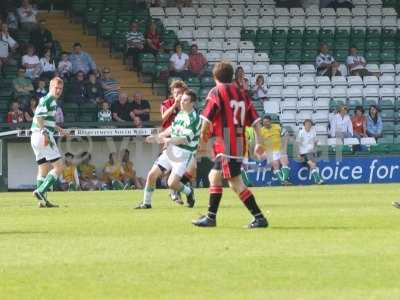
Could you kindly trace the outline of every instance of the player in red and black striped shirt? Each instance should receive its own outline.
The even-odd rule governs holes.
[[[216,82],[216,86],[209,93],[205,107],[202,114],[203,123],[201,133],[201,142],[206,143],[211,134],[214,139],[213,149],[215,156],[214,166],[209,175],[210,185],[210,194],[208,214],[193,222],[194,225],[202,227],[209,227],[216,226],[216,215],[222,195],[222,178],[227,179],[231,187],[238,195],[244,204],[255,218],[249,225],[249,228],[267,227],[268,223],[259,208],[252,193],[243,182],[241,175],[241,166],[244,153],[246,140],[244,133],[245,126],[252,126],[255,128],[256,140],[256,151],[261,150],[261,146],[258,142],[260,135],[260,119],[247,93],[232,82],[233,78],[233,68],[229,63],[223,62],[216,64],[213,71],[213,75]]]

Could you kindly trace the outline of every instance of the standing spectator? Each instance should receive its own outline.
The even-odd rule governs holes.
[[[39,58],[35,53],[35,49],[32,45],[28,45],[27,49],[27,53],[22,57],[22,64],[26,69],[26,76],[32,79],[34,79],[38,78],[41,73],[41,66]]]
[[[383,127],[382,124],[382,120],[379,114],[379,110],[378,110],[377,106],[373,105],[369,108],[369,111],[367,119],[367,133],[368,137],[371,137],[378,138],[382,136],[382,131]]]
[[[74,102],[78,104],[84,103],[86,99],[85,98],[85,89],[84,72],[80,71],[76,73],[75,77],[71,82],[68,99],[72,102]]]
[[[110,109],[110,105],[108,102],[104,101],[102,104],[101,109],[98,113],[98,122],[111,122],[112,120],[112,113]]]
[[[29,106],[26,109],[24,113],[24,117],[26,122],[32,122],[34,114],[35,111],[38,104],[38,102],[37,98],[33,97],[31,97]]]
[[[188,68],[192,75],[200,77],[201,76],[202,76],[205,70],[208,63],[207,60],[202,53],[198,51],[198,46],[194,44],[191,47],[191,51],[189,57]]]
[[[187,54],[182,52],[182,47],[178,42],[175,46],[175,52],[170,58],[170,75],[173,76],[182,77],[180,78],[186,79],[188,75],[189,57]]]
[[[8,113],[6,117],[6,122],[10,124],[14,124],[23,123],[24,121],[24,115],[22,111],[20,109],[20,105],[17,101],[13,101],[10,107],[10,111]]]
[[[69,60],[68,54],[65,52],[64,51],[61,55],[61,59],[58,64],[58,68],[57,69],[59,74],[61,78],[68,80],[70,79],[72,71],[72,65],[70,61]]]
[[[12,56],[16,51],[18,49],[19,45],[11,36],[8,30],[8,26],[5,22],[1,25],[0,40],[0,45],[2,45],[0,53],[0,68],[1,68],[3,64],[9,63]]]
[[[56,68],[54,60],[51,56],[51,51],[50,49],[46,49],[44,52],[44,55],[40,60],[42,74],[41,72],[41,76],[46,78],[47,80],[51,80],[54,76],[56,72]]]
[[[348,114],[348,110],[346,106],[341,106],[338,110],[337,114],[331,119],[330,130],[330,137],[348,138],[353,137],[353,127],[352,122]]]
[[[247,78],[245,76],[244,69],[240,66],[236,68],[235,75],[235,82],[241,90],[242,89],[246,91],[249,91],[249,87]]]
[[[97,179],[95,166],[90,163],[91,158],[91,154],[87,152],[83,152],[80,156],[81,160],[81,162],[78,166],[78,172],[81,186],[82,190],[88,190],[92,191],[101,189],[102,183]]]
[[[38,82],[38,87],[35,92],[35,96],[38,100],[39,99],[47,95],[48,91],[46,88],[46,84],[45,80],[41,79]]]
[[[104,97],[109,103],[113,103],[117,101],[119,97],[120,91],[120,86],[118,82],[114,79],[112,78],[111,74],[111,70],[108,68],[104,68],[102,74],[102,79],[101,83],[104,93]]]
[[[329,51],[327,44],[323,43],[320,47],[320,53],[316,58],[317,75],[320,76],[328,76],[330,77],[335,76],[339,76],[342,74],[338,71],[339,65],[335,60],[333,56],[328,53]]]
[[[30,43],[34,45],[39,54],[44,54],[45,49],[49,49],[52,50],[53,48],[53,40],[52,33],[47,29],[46,28],[46,24],[45,20],[40,20],[39,22],[39,26],[31,32],[30,39]]]
[[[267,99],[267,89],[264,84],[265,84],[263,75],[258,75],[256,79],[256,81],[255,85],[253,89],[253,93],[254,97],[255,98],[262,101],[266,101]]]
[[[91,102],[100,103],[102,99],[103,95],[103,91],[101,83],[97,80],[96,73],[90,73],[89,76],[88,81],[85,86],[86,95],[87,99]]]
[[[366,137],[367,136],[366,131],[366,123],[367,121],[365,116],[364,115],[364,110],[362,106],[357,106],[355,109],[354,114],[352,118],[353,132],[355,137],[360,138]]]
[[[150,52],[155,56],[160,52],[162,44],[160,40],[160,37],[157,31],[157,27],[156,27],[155,23],[151,23],[148,30],[146,34],[146,51]]]
[[[138,25],[135,21],[130,24],[130,31],[126,33],[126,39],[127,51],[126,56],[127,54],[128,62],[129,66],[133,68],[133,69],[137,69],[138,65],[138,58],[139,54],[143,52],[145,39],[144,38],[143,33],[141,33],[138,29]]]
[[[22,0],[21,6],[17,10],[18,17],[21,24],[21,28],[24,30],[31,31],[36,28],[37,28],[37,22],[36,18],[37,12],[32,6],[29,2],[29,0]]]
[[[372,73],[367,70],[366,67],[366,61],[364,57],[359,55],[358,54],[357,48],[353,47],[352,46],[349,50],[349,55],[346,60],[346,63],[350,73],[350,75],[355,76],[362,76],[360,77],[372,75]]]
[[[128,102],[128,95],[125,93],[121,93],[119,97],[119,100],[113,103],[112,106],[112,115],[114,120],[120,122],[130,121],[131,120],[130,115],[132,105]]]
[[[24,104],[27,103],[30,98],[32,93],[34,92],[34,88],[30,79],[25,77],[26,71],[25,67],[21,66],[18,70],[17,73],[17,77],[13,79],[12,84],[13,84],[14,96],[19,99],[18,100],[19,102]]]
[[[14,34],[17,32],[18,28],[18,21],[14,11],[9,11],[7,15],[7,19],[6,22],[8,26],[11,33]]]
[[[186,90],[188,89],[186,84],[180,80],[176,80],[171,83],[170,88],[171,96],[163,101],[161,105],[161,126],[163,130],[164,130],[171,126],[173,121],[180,109],[180,103],[181,97]]]
[[[69,61],[71,62],[72,66],[72,74],[76,74],[78,71],[82,71],[85,75],[92,71],[96,71],[96,65],[91,56],[87,53],[83,51],[82,50],[82,45],[79,43],[75,43],[73,46],[73,52],[69,57]]]
[[[139,117],[141,121],[149,121],[150,119],[150,105],[148,101],[143,99],[142,98],[142,94],[138,92],[137,91],[134,95],[132,105],[132,110],[130,114],[130,115],[133,121],[134,117]]]

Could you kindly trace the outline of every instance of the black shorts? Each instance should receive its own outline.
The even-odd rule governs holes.
[[[43,158],[37,161],[37,164],[40,165],[50,162],[51,163],[53,163],[59,160],[60,159],[62,158],[60,157],[53,159],[48,161],[48,160],[45,159],[47,158]]]
[[[241,173],[242,160],[234,159],[220,156],[215,159],[214,164],[212,168],[213,170],[222,171],[223,178],[226,179],[233,178],[240,175]]]

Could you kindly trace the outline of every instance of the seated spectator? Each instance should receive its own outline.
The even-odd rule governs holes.
[[[4,23],[1,25],[0,40],[0,69],[4,63],[5,64],[6,64],[10,62],[12,55],[16,52],[19,47],[19,45],[11,36],[8,30],[8,25]]]
[[[104,98],[110,103],[113,103],[117,101],[119,97],[120,91],[120,86],[119,84],[116,80],[112,78],[111,74],[111,70],[108,68],[104,68],[102,74],[102,79],[101,83],[103,90],[104,94]]]
[[[119,190],[123,189],[124,186],[121,180],[122,171],[121,165],[119,161],[115,152],[113,152],[109,154],[109,159],[107,163],[105,165],[103,171],[103,181],[109,188]]]
[[[132,106],[128,101],[128,95],[125,93],[121,93],[119,97],[118,101],[117,101],[113,103],[111,108],[113,119],[118,122],[124,122],[129,121],[131,120],[130,115],[131,110],[132,112]]]
[[[357,52],[357,48],[353,47],[352,46],[349,50],[349,55],[346,60],[346,63],[350,73],[350,75],[355,76],[359,76],[363,77],[364,76],[369,76],[373,74],[367,70],[365,66],[366,66],[366,61],[364,57],[363,56],[359,56]]]
[[[145,180],[142,178],[137,176],[133,164],[129,159],[130,153],[128,149],[124,149],[123,152],[122,160],[121,164],[122,168],[122,179],[125,186],[125,189],[128,188],[132,187],[133,184],[136,189],[143,189],[145,185]]]
[[[191,51],[189,56],[188,67],[188,68],[192,75],[197,76],[202,76],[207,66],[208,62],[207,60],[202,53],[198,51],[198,49],[197,45],[193,44],[191,47]]]
[[[7,17],[6,22],[11,33],[14,34],[17,32],[18,28],[18,22],[17,17],[13,11],[9,11],[7,15]]]
[[[55,118],[56,125],[63,127],[64,123],[64,115],[60,102],[58,102],[57,105],[56,113]]]
[[[143,128],[143,124],[141,119],[139,118],[141,117],[135,116],[134,115],[132,120],[133,122],[132,126],[133,124],[133,128]]]
[[[348,114],[348,110],[346,106],[342,106],[338,109],[338,113],[331,119],[330,128],[330,136],[333,137],[344,138],[348,138],[353,137],[353,126],[350,118]]]
[[[267,99],[267,89],[264,84],[264,76],[262,75],[258,75],[256,79],[256,81],[255,85],[253,89],[253,97],[257,99],[262,101],[266,101]]]
[[[126,54],[128,59],[128,63],[130,67],[132,67],[135,71],[138,67],[138,60],[139,54],[143,52],[144,48],[144,42],[145,40],[143,35],[144,34],[139,31],[138,30],[139,26],[136,22],[132,22],[130,25],[130,31],[126,33],[126,40],[127,50]]]
[[[41,79],[38,82],[38,87],[35,92],[35,96],[38,100],[39,99],[47,95],[48,91],[46,87],[46,83],[45,80]]]
[[[39,77],[41,73],[41,66],[39,58],[35,53],[35,49],[32,45],[28,45],[27,49],[27,53],[22,57],[22,64],[26,69],[26,76],[32,79],[35,79]]]
[[[187,54],[182,52],[182,47],[178,42],[175,46],[175,52],[170,58],[170,76],[176,76],[185,79],[188,77],[188,73],[189,57]]]
[[[75,165],[74,160],[74,156],[72,153],[68,152],[65,155],[65,160],[64,158],[65,165],[62,173],[59,179],[59,188],[63,191],[73,191],[80,190],[80,181],[79,179],[77,167]]]
[[[235,75],[235,82],[241,90],[242,89],[246,91],[249,91],[249,88],[248,81],[245,77],[244,69],[240,66],[236,68]]]
[[[90,73],[89,76],[88,81],[85,85],[86,96],[87,98],[90,102],[99,103],[102,101],[103,93],[103,91],[101,83],[97,80],[96,73]]]
[[[16,101],[15,101],[11,103],[10,110],[7,115],[6,118],[6,122],[10,124],[14,124],[23,123],[24,121],[24,115],[22,111],[21,109],[20,111],[20,104]]]
[[[367,133],[368,137],[372,137],[377,138],[382,137],[382,128],[383,130],[382,120],[379,114],[379,111],[377,107],[378,106],[372,105],[369,110],[369,112],[367,118]]]
[[[112,120],[112,113],[110,109],[110,104],[106,101],[104,101],[101,106],[101,110],[99,110],[98,115],[98,122],[111,122]]]
[[[352,121],[354,136],[358,138],[362,138],[367,136],[366,133],[366,118],[364,115],[364,110],[362,106],[357,106],[355,109],[354,114],[352,118]]]
[[[45,20],[40,20],[39,22],[39,26],[31,32],[30,39],[30,43],[34,45],[39,54],[44,54],[45,49],[49,49],[52,50],[53,48],[53,40],[52,33],[47,29],[46,28],[46,24]]]
[[[156,56],[160,51],[161,50],[162,42],[160,41],[160,37],[157,31],[157,27],[156,27],[155,23],[151,23],[148,30],[146,34],[146,51],[151,52],[152,54]]]
[[[24,113],[24,117],[26,122],[32,122],[35,111],[38,104],[38,102],[37,98],[33,97],[31,97],[29,105],[26,109]]]
[[[143,99],[142,98],[142,94],[138,92],[134,94],[133,101],[131,105],[132,110],[130,114],[132,120],[133,120],[135,116],[140,118],[142,122],[143,121],[149,121],[150,119],[150,105],[148,101]]]
[[[92,191],[101,189],[102,185],[100,181],[98,179],[96,175],[96,171],[95,166],[90,163],[91,158],[91,154],[87,152],[83,152],[80,157],[81,158],[81,162],[78,166],[78,171],[80,183],[82,190],[87,190]]]
[[[70,53],[69,60],[71,62],[72,68],[72,74],[75,74],[80,71],[84,73],[84,75],[86,75],[90,72],[92,71],[96,71],[96,65],[91,56],[87,53],[83,51],[82,50],[82,45],[79,43],[75,43],[73,46],[73,51],[71,55]]]
[[[20,103],[24,104],[28,103],[32,93],[34,92],[34,88],[30,79],[25,77],[26,71],[25,67],[21,66],[18,70],[17,73],[17,77],[13,79],[12,83],[13,85],[14,95],[18,100]]]
[[[41,77],[43,77],[47,79],[49,81],[53,78],[56,72],[56,68],[54,59],[51,56],[51,51],[50,49],[46,49],[44,52],[44,56],[40,59],[41,68],[42,74],[41,72]]]
[[[322,43],[320,47],[320,53],[316,58],[317,75],[320,76],[328,76],[330,77],[335,76],[339,76],[342,74],[338,71],[339,65],[332,56],[328,53],[329,51],[327,44]]]
[[[69,80],[71,76],[72,72],[72,65],[70,61],[69,60],[68,54],[65,52],[64,51],[61,55],[61,59],[58,64],[58,68],[57,69],[60,77],[65,80]]]
[[[37,19],[36,21],[37,10],[33,8],[31,4],[30,5],[29,0],[22,0],[21,6],[17,10],[18,17],[21,25],[21,28],[24,30],[30,31],[36,28],[37,28]]]
[[[85,87],[84,74],[82,71],[78,71],[80,72],[77,72],[74,79],[72,79],[68,95],[69,93],[68,99],[72,102],[79,104],[86,102],[85,93]]]

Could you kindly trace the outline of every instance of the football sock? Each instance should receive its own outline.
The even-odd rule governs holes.
[[[182,192],[183,193],[187,196],[188,195],[192,192],[192,189],[188,186],[185,185],[181,183],[181,187],[178,190],[178,192]]]
[[[115,190],[122,190],[124,187],[123,183],[121,181],[117,180],[112,180],[112,188]]]
[[[191,182],[192,179],[192,175],[186,172],[183,176],[182,175],[181,181],[184,185]]]
[[[282,170],[278,169],[273,171],[274,175],[278,178],[281,183],[284,182],[284,178]]]
[[[283,181],[287,181],[289,179],[290,169],[288,166],[282,166],[281,170],[283,175]]]
[[[242,170],[241,172],[241,176],[243,181],[245,185],[249,187],[250,185],[251,187],[251,182],[245,170]]]
[[[216,216],[219,206],[222,196],[223,188],[219,186],[217,187],[210,187],[209,190],[210,196],[209,201],[208,212],[207,216],[211,219],[215,220],[216,218]]]
[[[240,193],[239,197],[246,207],[255,218],[263,218],[263,215],[257,204],[255,200],[255,198],[251,191],[247,189],[246,189]]]
[[[44,181],[45,179],[45,177],[39,176],[38,175],[37,180],[36,188],[39,188]]]
[[[155,189],[150,187],[145,186],[147,187],[144,188],[144,192],[143,203],[146,204],[150,205],[151,204],[152,196],[153,193]]]
[[[44,193],[47,192],[50,187],[56,182],[58,177],[55,171],[53,170],[51,170],[47,175],[43,182],[37,189],[40,193]]]
[[[315,168],[311,170],[311,174],[313,178],[315,183],[317,183],[321,181],[321,176],[320,178],[319,169],[317,168]]]

